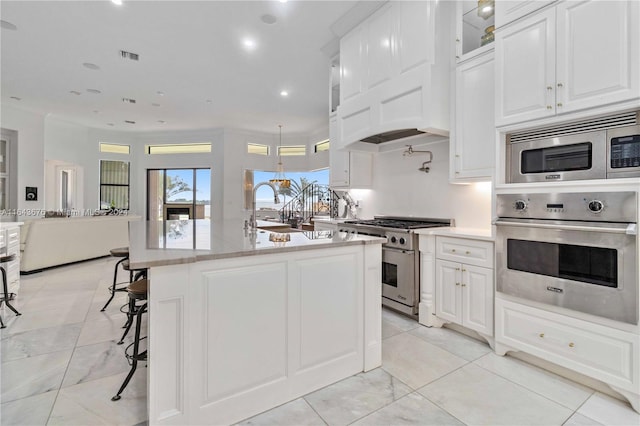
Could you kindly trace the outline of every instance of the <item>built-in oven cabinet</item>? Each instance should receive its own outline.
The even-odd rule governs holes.
[[[622,393],[632,401],[636,401],[640,392],[640,337],[637,332],[628,332],[510,301],[497,297],[496,304],[495,351],[501,355],[510,350],[520,350],[554,363],[602,381]]]
[[[496,125],[500,126],[554,116],[561,114],[640,98],[640,2],[631,0],[615,2],[583,1],[561,2],[496,31]]]
[[[493,336],[493,323],[494,311],[493,307],[494,291],[493,248],[493,242],[447,237],[436,237],[435,310],[437,317],[444,321],[458,324],[473,330],[484,336]]]

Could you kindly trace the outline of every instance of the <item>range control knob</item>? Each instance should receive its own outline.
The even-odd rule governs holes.
[[[514,202],[514,207],[516,211],[522,211],[526,210],[527,206],[527,203],[523,200],[518,200]]]
[[[401,237],[399,240],[399,243],[402,245],[404,245],[406,241],[405,238]]]
[[[390,240],[391,240],[392,243],[396,243],[397,239],[395,236],[392,236]]]
[[[601,201],[597,200],[593,200],[588,203],[588,210],[594,213],[598,213],[602,212],[604,208],[604,204]]]

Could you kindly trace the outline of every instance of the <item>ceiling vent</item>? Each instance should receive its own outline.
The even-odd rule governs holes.
[[[126,98],[122,98],[122,100],[124,103],[135,104],[136,102],[136,100],[134,99]]]
[[[137,122],[129,120],[125,120],[124,122],[128,124],[134,124]]]
[[[134,52],[129,52],[122,50],[120,50],[120,52],[121,58],[136,61],[140,60],[139,59],[139,54],[133,53]]]

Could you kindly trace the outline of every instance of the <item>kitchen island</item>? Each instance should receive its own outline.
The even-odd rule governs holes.
[[[209,223],[205,221],[132,222],[130,229],[130,264],[132,268],[149,267],[149,332],[148,395],[150,424],[230,424],[264,411],[352,375],[378,367],[381,363],[381,239],[342,233],[322,232],[291,232],[289,242],[271,242],[270,232],[245,230],[240,222]]]

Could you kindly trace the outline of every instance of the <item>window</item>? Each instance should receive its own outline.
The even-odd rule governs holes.
[[[146,147],[147,154],[153,155],[156,154],[179,154],[202,153],[211,153],[211,143],[190,143],[188,144],[174,144],[154,145],[150,145]]]
[[[278,147],[278,155],[283,156],[297,156],[306,155],[306,146],[304,145],[297,145],[295,146],[282,146]]]
[[[100,152],[107,153],[126,154],[130,154],[130,146],[128,145],[115,144],[105,143],[100,143]]]
[[[100,160],[100,209],[111,208],[129,210],[129,198],[130,170],[129,162],[106,160]]]
[[[269,154],[269,147],[268,145],[264,145],[251,143],[247,143],[247,152],[250,154],[254,154],[268,156]]]
[[[314,147],[314,152],[316,153],[320,152],[327,151],[330,149],[330,142],[327,138],[327,140],[322,141],[315,144]]]

